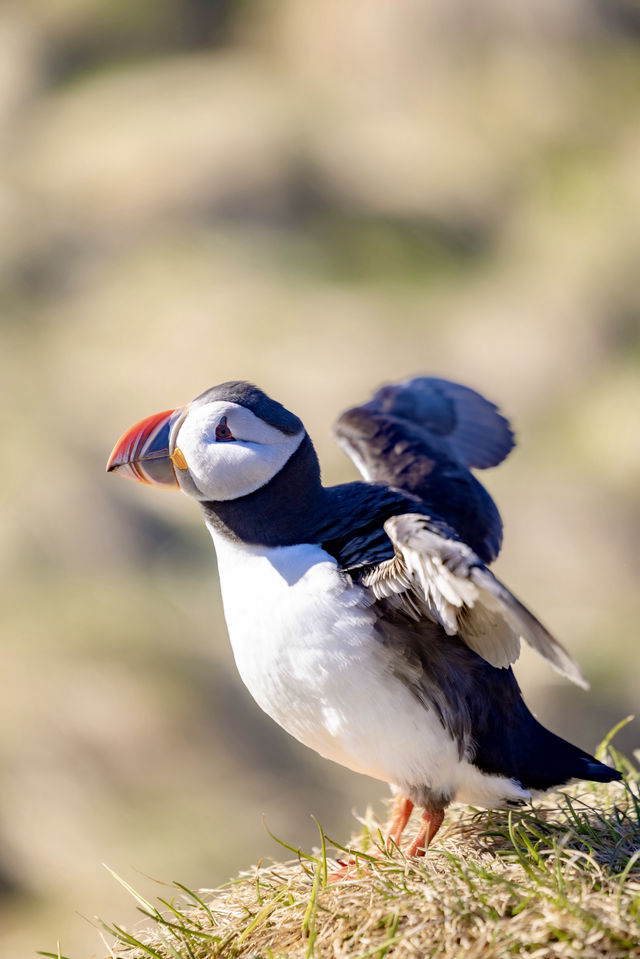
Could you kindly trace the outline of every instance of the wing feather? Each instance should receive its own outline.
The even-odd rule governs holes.
[[[508,422],[495,405],[468,387],[435,377],[419,377],[380,388],[367,402],[344,411],[334,426],[335,437],[368,482],[387,484],[419,496],[433,513],[444,518],[486,563],[497,557],[501,545],[502,525],[497,507],[483,486],[470,472],[471,468],[495,466],[505,458],[514,445],[513,433]]]
[[[519,657],[521,638],[549,661],[553,668],[578,685],[587,688],[588,684],[576,661],[533,615],[486,567],[469,546],[449,535],[427,516],[410,513],[390,518],[383,526],[394,546],[395,556],[365,573],[362,584],[371,589],[376,599],[393,598],[394,604],[415,618],[417,612],[440,624],[449,636],[458,635],[471,648],[493,666],[508,667]]]

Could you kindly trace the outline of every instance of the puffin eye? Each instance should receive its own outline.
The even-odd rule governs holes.
[[[215,431],[215,437],[217,441],[224,441],[235,440],[227,424],[227,417],[223,416],[217,425]]]

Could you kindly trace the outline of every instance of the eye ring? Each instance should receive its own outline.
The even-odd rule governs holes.
[[[223,416],[220,420],[215,429],[215,440],[224,442],[236,439],[227,425],[227,417]]]

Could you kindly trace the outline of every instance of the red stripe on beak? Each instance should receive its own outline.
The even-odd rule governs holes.
[[[124,433],[116,444],[109,458],[107,465],[107,472],[117,471],[121,475],[145,484],[169,488],[180,488],[171,458],[170,441],[172,429],[184,412],[185,408],[181,407],[152,415],[138,422]]]

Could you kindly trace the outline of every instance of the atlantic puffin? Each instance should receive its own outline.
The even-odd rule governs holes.
[[[150,485],[182,490],[199,504],[216,549],[225,617],[238,671],[258,705],[295,738],[329,759],[390,784],[394,796],[388,841],[398,844],[414,805],[423,809],[418,835],[405,854],[422,856],[438,831],[448,805],[455,801],[485,808],[521,807],[537,794],[578,779],[608,782],[622,778],[619,772],[546,729],[527,708],[512,669],[523,638],[562,675],[586,689],[588,685],[574,658],[488,568],[502,545],[502,523],[496,504],[471,471],[499,465],[515,444],[510,424],[494,404],[466,386],[435,377],[418,377],[380,388],[369,400],[342,413],[334,427],[335,437],[359,469],[364,481],[323,487],[315,448],[300,418],[250,383],[233,380],[207,390],[187,405],[145,418],[122,435],[108,460],[107,469]]]

